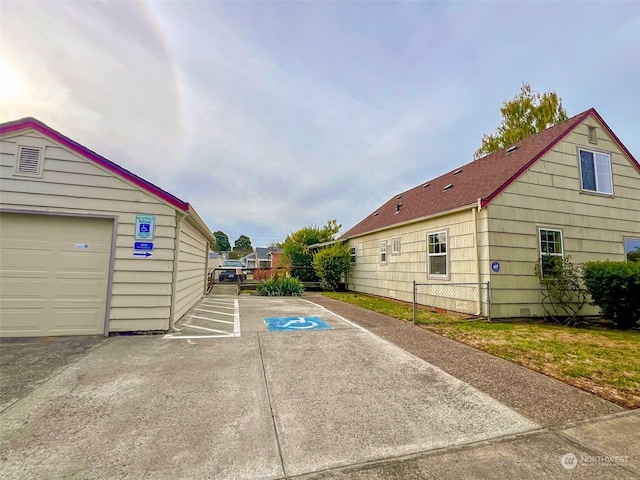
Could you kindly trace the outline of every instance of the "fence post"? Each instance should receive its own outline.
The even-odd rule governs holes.
[[[413,284],[413,324],[417,323],[416,322],[417,316],[417,299],[416,286],[416,282],[414,279]]]
[[[488,322],[491,322],[491,296],[490,281],[487,281],[487,299],[488,307],[487,305]]]

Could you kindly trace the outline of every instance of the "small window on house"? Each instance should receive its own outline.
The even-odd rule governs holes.
[[[20,146],[18,152],[18,159],[15,172],[20,175],[41,176],[42,172],[42,149],[33,147]]]
[[[579,154],[581,177],[581,186],[583,190],[611,195],[613,194],[612,172],[610,156],[607,154],[579,149]]]
[[[624,247],[625,257],[627,261],[636,262],[640,262],[640,238],[624,238]]]
[[[589,143],[596,144],[597,144],[596,127],[594,126],[588,126],[588,139]]]
[[[349,248],[351,260],[351,263],[356,263],[356,254],[357,250],[355,246],[352,246]]]
[[[391,254],[394,255],[399,255],[400,253],[400,244],[401,246],[400,238],[395,238],[391,240],[391,245],[392,249]]]
[[[542,274],[544,276],[550,275],[558,264],[563,260],[563,244],[562,231],[553,229],[539,229],[540,255]]]
[[[387,256],[386,249],[387,245],[386,241],[382,241],[381,243],[380,241],[380,252],[379,256],[381,265],[382,264],[386,264],[387,262]]]
[[[447,236],[447,231],[433,233],[427,235],[428,251],[428,276],[437,277],[446,277],[448,274],[448,259]]]

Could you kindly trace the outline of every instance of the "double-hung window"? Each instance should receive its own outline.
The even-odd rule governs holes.
[[[428,276],[437,277],[448,277],[448,259],[447,236],[446,230],[441,232],[431,233],[427,235],[428,252]]]
[[[579,149],[580,168],[581,176],[581,188],[585,191],[594,192],[612,195],[613,191],[611,160],[608,154],[587,150]]]
[[[349,247],[349,248],[351,263],[356,263],[356,256],[357,250],[356,246]]]
[[[539,231],[540,253],[541,265],[543,276],[551,274],[555,268],[558,262],[562,262],[563,256],[563,243],[562,232],[561,230],[540,228]]]
[[[381,265],[382,264],[386,264],[387,262],[387,252],[386,250],[387,246],[387,242],[385,241],[381,241],[380,244],[379,257]]]
[[[394,255],[399,255],[400,253],[400,244],[401,246],[400,238],[393,238],[391,241],[391,254]]]

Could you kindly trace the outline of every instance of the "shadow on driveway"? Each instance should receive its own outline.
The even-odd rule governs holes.
[[[103,336],[72,336],[66,337],[0,338],[0,412],[15,402],[31,392],[57,374],[69,365],[75,362],[105,342],[107,338]]]

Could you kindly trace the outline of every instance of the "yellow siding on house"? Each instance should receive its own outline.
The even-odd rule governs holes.
[[[177,275],[175,321],[181,318],[205,293],[207,268],[206,261],[208,253],[208,241],[186,218],[181,224],[181,231],[179,236],[178,271]]]
[[[540,304],[540,288],[533,268],[539,257],[538,228],[549,228],[563,230],[564,255],[570,255],[574,265],[596,260],[624,261],[623,235],[640,238],[640,173],[593,117],[589,117],[495,199],[486,209],[489,215],[488,230],[491,258],[501,262],[501,272],[491,275],[493,308],[492,317],[543,316],[544,312]],[[611,155],[614,196],[582,192],[577,146],[591,150],[602,151]],[[597,146],[588,142],[587,125],[595,126],[598,139]],[[581,314],[598,314],[597,308],[586,305]]]
[[[478,282],[476,262],[475,233],[472,208],[464,211],[367,234],[349,239],[349,247],[356,246],[356,261],[350,272],[348,286],[350,290],[407,301],[413,301],[413,281],[420,283],[455,283]],[[427,276],[427,234],[443,230],[448,231],[449,265],[450,277],[447,281]],[[380,241],[387,241],[387,263],[382,265],[379,261]],[[400,238],[400,255],[391,254],[391,242],[392,238]]]
[[[176,223],[176,212],[175,208],[127,181],[98,166],[34,131],[4,136],[0,148],[1,209],[28,212],[44,212],[60,214],[116,216],[117,220],[110,317],[110,331],[147,330],[166,330],[169,326]],[[155,246],[152,258],[142,259],[132,257],[136,214],[156,215]],[[15,172],[16,154],[20,145],[44,148],[43,172],[41,177],[16,176]]]

